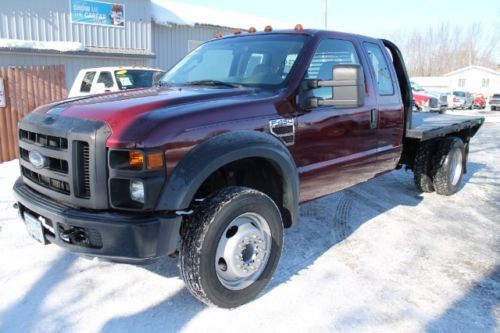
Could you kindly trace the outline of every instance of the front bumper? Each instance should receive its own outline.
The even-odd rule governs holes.
[[[13,186],[21,217],[23,217],[25,212],[44,221],[43,226],[43,233],[45,240],[79,255],[102,258],[109,261],[136,264],[146,264],[164,255],[174,252],[178,247],[180,225],[182,217],[175,215],[152,215],[131,213],[127,214],[107,211],[92,211],[73,208],[63,205],[40,194],[24,184],[20,177]]]

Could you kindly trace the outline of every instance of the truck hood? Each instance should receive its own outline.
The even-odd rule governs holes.
[[[105,122],[111,130],[112,134],[107,141],[107,145],[111,147],[133,147],[142,146],[142,142],[148,134],[158,123],[181,117],[194,112],[199,112],[209,109],[226,109],[250,102],[255,102],[261,99],[265,99],[273,95],[269,92],[259,91],[252,88],[230,88],[194,87],[168,88],[164,87],[134,90],[126,92],[120,92],[66,100],[40,107],[33,112],[44,113],[56,117],[61,116]],[[195,122],[191,123],[191,127],[196,126]]]

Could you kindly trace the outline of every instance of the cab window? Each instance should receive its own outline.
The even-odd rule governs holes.
[[[106,71],[107,72],[102,72],[100,73],[98,78],[97,83],[104,83],[104,84],[106,88],[110,88],[113,87],[113,80],[112,75],[110,72]]]
[[[364,43],[365,48],[368,55],[368,58],[372,66],[372,73],[376,82],[379,95],[394,95],[394,88],[393,83],[387,61],[386,60],[381,49],[377,44],[371,43]]]
[[[334,65],[347,64],[359,64],[359,58],[352,42],[346,40],[334,39],[326,39],[321,42],[312,58],[306,74],[306,79],[328,80],[332,80],[333,68]],[[332,87],[323,87],[312,90],[312,94],[316,97],[327,99],[332,99]]]
[[[80,89],[80,92],[85,93],[87,93],[91,91],[92,83],[94,79],[96,72],[86,72],[83,78]]]

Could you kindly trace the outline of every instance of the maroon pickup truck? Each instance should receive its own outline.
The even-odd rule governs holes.
[[[400,50],[390,41],[331,31],[297,30],[236,34],[206,42],[187,56],[163,76],[157,87],[67,100],[40,107],[24,118],[18,128],[21,176],[14,186],[19,212],[30,234],[41,243],[55,244],[79,255],[119,262],[144,264],[168,254],[178,253],[181,275],[191,293],[201,301],[223,307],[236,307],[253,299],[269,282],[278,263],[283,245],[283,230],[297,223],[299,204],[365,181],[403,166],[413,171],[417,190],[450,195],[458,190],[466,167],[469,141],[483,123],[484,118],[412,113],[412,92]]]

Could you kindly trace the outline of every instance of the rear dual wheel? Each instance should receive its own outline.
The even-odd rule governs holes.
[[[180,251],[180,273],[189,291],[202,302],[226,308],[234,308],[255,298],[271,279],[279,260],[283,242],[283,226],[280,212],[273,200],[263,193],[252,189],[241,187],[229,187],[223,189],[206,199],[187,224]]]
[[[457,192],[460,186],[463,175],[465,163],[465,149],[463,141],[459,138],[455,137],[447,137],[440,142],[434,156],[434,163],[436,170],[433,180],[433,186],[438,194],[449,196]]]
[[[460,186],[464,170],[466,158],[466,152],[463,141],[457,137],[445,137],[435,144],[431,142],[422,142],[418,147],[414,163],[414,179],[417,189],[421,192],[435,192],[441,195],[451,195],[457,192]]]

